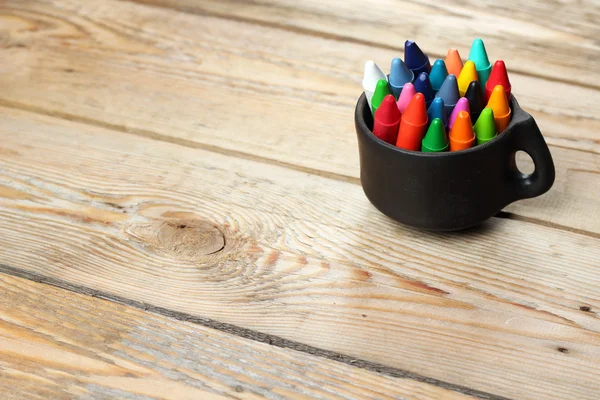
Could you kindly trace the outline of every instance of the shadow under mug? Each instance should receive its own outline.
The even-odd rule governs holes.
[[[459,230],[473,226],[493,216],[509,204],[517,200],[539,196],[550,189],[555,179],[555,169],[549,149],[533,118],[520,108],[515,98],[511,96],[512,119],[505,131],[489,142],[469,149],[457,152],[427,153],[404,150],[389,144],[372,134],[373,118],[364,93],[357,102],[355,113],[355,124],[359,147],[361,184],[368,199],[381,212],[400,223],[428,230]],[[517,169],[515,155],[519,149],[529,154],[535,165],[535,171],[527,176]]]

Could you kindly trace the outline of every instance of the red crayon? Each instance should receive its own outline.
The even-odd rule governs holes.
[[[427,128],[427,124],[428,120],[425,99],[422,93],[416,93],[413,97],[402,116],[401,122],[396,143],[397,147],[409,150],[420,151],[423,138]]]
[[[510,99],[511,91],[511,86],[505,64],[503,60],[497,60],[494,64],[489,78],[485,85],[485,91],[486,99],[488,101],[495,86],[500,85],[503,87],[506,93],[507,99]]]
[[[387,95],[383,100],[381,104],[375,113],[374,118],[373,134],[379,138],[392,145],[396,143],[399,128],[401,119],[401,114],[397,107],[395,99],[393,95]]]

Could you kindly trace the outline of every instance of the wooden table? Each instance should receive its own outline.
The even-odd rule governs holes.
[[[600,399],[600,29],[600,5],[593,1],[571,2],[417,1],[167,0],[1,0],[0,7],[0,399],[74,398],[185,399],[233,398],[406,399]],[[484,37],[491,59],[503,58],[509,67],[515,96],[536,119],[551,148],[557,170],[555,185],[547,195],[510,205],[503,213],[476,228],[460,233],[427,233],[401,226],[378,213],[365,197],[360,186],[352,107],[360,93],[363,62],[372,58],[385,68],[409,37],[436,59],[450,47],[458,47],[465,58],[474,36]]]

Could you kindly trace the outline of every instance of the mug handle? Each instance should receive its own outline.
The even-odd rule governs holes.
[[[532,198],[540,195],[548,191],[553,185],[555,178],[555,170],[553,160],[548,147],[533,117],[527,114],[527,118],[515,127],[514,136],[514,149],[511,154],[510,167],[513,177],[514,188],[515,194],[518,199]],[[535,168],[532,174],[523,174],[518,168],[516,164],[516,152],[520,150],[524,151],[532,158]]]

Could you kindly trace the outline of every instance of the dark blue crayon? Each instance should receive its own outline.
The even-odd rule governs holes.
[[[482,91],[482,87],[479,81],[472,81],[469,85],[465,95],[469,103],[471,117],[471,121],[477,121],[479,116],[486,105],[483,99]]]
[[[444,60],[439,59],[434,62],[429,77],[434,91],[439,91],[445,79],[448,75],[448,72]]]
[[[415,88],[416,92],[422,93],[425,99],[426,107],[429,107],[435,97],[435,93],[433,89],[430,81],[429,76],[426,72],[422,72],[417,78],[414,83]]]
[[[422,51],[414,41],[407,40],[405,43],[404,52],[404,61],[406,65],[409,69],[413,71],[415,77],[418,77],[420,73],[425,72],[429,73],[431,71],[431,67],[428,56],[422,52]]]
[[[436,97],[432,102],[427,111],[428,121],[428,126],[435,118],[439,118],[442,122],[447,132],[448,123],[447,116],[445,108],[443,99],[440,97]]]
[[[394,58],[391,63],[390,73],[389,78],[389,85],[395,98],[398,99],[404,85],[414,80],[414,74],[405,64],[400,58]]]
[[[443,99],[447,114],[449,116],[460,97],[456,76],[452,74],[449,74],[444,81],[440,89],[437,93],[435,97],[439,97]]]

